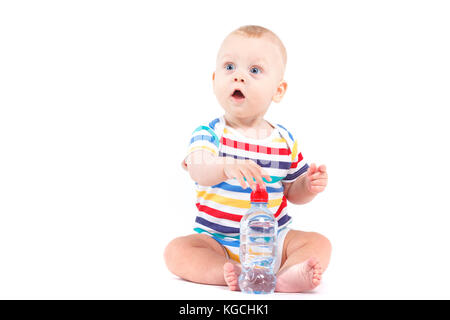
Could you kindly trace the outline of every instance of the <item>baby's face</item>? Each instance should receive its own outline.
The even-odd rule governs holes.
[[[214,92],[219,102],[227,114],[237,118],[252,118],[256,116],[263,116],[266,112],[272,101],[279,102],[286,88],[282,83],[284,68],[282,57],[279,47],[268,38],[264,36],[260,38],[250,38],[236,34],[232,34],[225,39],[219,51],[217,59],[216,70],[213,76],[213,82]],[[280,97],[280,84],[284,89]]]

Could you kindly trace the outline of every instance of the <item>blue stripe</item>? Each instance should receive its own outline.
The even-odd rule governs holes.
[[[194,228],[194,232],[195,231],[199,233],[205,233],[207,234],[221,244],[226,246],[239,247],[240,245],[240,236],[232,237],[239,240],[227,240],[223,239],[223,236],[217,233],[213,234],[207,231],[200,228]]]
[[[220,156],[225,156],[232,157],[236,159],[239,159],[252,160],[258,164],[260,166],[264,168],[270,168],[285,169],[289,169],[291,165],[291,162],[278,161],[266,160],[255,159],[247,157],[244,157],[236,155],[228,154],[221,151],[220,150],[219,155]]]
[[[285,130],[288,134],[292,141],[293,140],[294,142],[294,139],[291,133],[283,126],[279,124],[276,125],[278,126]]]
[[[209,127],[212,127],[210,128],[215,129],[215,125],[221,120],[218,118],[215,119],[209,123]]]
[[[200,217],[196,217],[196,222],[209,228],[222,233],[230,233],[239,234],[240,232],[239,228],[235,228],[223,226],[215,223],[210,222]],[[278,227],[280,228],[278,232],[282,230],[285,226],[286,225],[291,222],[291,217],[287,214],[281,218],[277,221],[278,223]],[[227,241],[214,236],[211,236],[219,242],[223,244],[234,246],[239,246],[239,242],[238,240],[234,241]]]
[[[299,170],[294,173],[290,174],[289,174],[282,180],[292,180],[296,178],[302,174],[302,173],[306,172],[310,165],[306,164],[304,166],[299,169]]]
[[[199,135],[192,137],[190,143],[191,144],[196,141],[201,140],[207,141],[215,144],[215,140],[216,140],[214,136],[202,135]]]
[[[279,227],[284,225],[285,224],[290,220],[291,220],[291,217],[287,214],[285,215],[281,218],[278,221],[278,225]]]
[[[215,139],[215,143],[218,148],[219,146],[219,140],[216,134],[210,127],[204,126],[199,126],[192,132],[194,133],[198,131],[205,130],[209,132]]]
[[[234,236],[225,236],[219,233],[211,233],[201,228],[195,227],[194,230],[195,231],[199,233],[206,233],[212,237],[217,238],[226,239],[224,238],[231,239],[236,239],[234,240],[228,240],[231,241],[239,241],[240,237],[240,235]]]
[[[213,236],[214,239],[221,244],[227,246],[236,247],[240,247],[240,241],[226,241],[224,240]]]
[[[224,190],[236,192],[246,193],[250,194],[253,190],[249,187],[245,189],[244,190],[241,186],[237,186],[229,184],[225,182],[222,182],[218,184],[211,187],[214,188],[220,188]],[[266,191],[269,193],[277,193],[282,192],[284,191],[284,187],[276,188],[266,186]]]
[[[200,217],[196,217],[196,222],[209,228],[222,233],[232,233],[239,234],[240,231],[239,228],[235,228],[223,226],[215,223],[210,222]],[[278,220],[278,227],[285,225],[290,222],[291,218],[288,214],[287,214]],[[213,236],[214,238],[215,239],[221,243],[223,242],[225,244],[229,243],[233,243],[234,244],[239,243],[239,241],[226,241]]]
[[[203,218],[197,216],[195,221],[200,224],[205,226],[215,231],[222,233],[238,233],[240,232],[239,228],[234,228],[220,225],[220,224],[213,223]]]

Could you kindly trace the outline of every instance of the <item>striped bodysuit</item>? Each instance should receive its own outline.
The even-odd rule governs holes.
[[[281,233],[291,221],[287,208],[287,201],[284,195],[283,183],[292,183],[308,170],[308,166],[298,148],[298,142],[287,129],[280,125],[272,125],[273,129],[269,137],[262,139],[253,139],[245,136],[227,125],[223,116],[196,128],[192,134],[186,156],[199,149],[206,150],[220,157],[232,157],[238,159],[249,159],[254,161],[266,171],[272,179],[269,183],[264,179],[269,197],[268,208],[274,215],[278,222],[278,229]],[[196,183],[196,204],[198,211],[194,224],[194,230],[212,237],[224,247],[230,258],[239,262],[239,231],[241,218],[250,208],[250,198],[251,188],[243,189],[236,179],[230,179],[213,186],[203,186]],[[183,160],[183,165],[186,170],[186,164]]]

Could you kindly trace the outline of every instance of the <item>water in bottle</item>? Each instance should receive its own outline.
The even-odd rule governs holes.
[[[239,277],[239,286],[242,292],[248,293],[261,294],[273,293],[276,282],[276,277],[273,270],[275,261],[276,253],[277,222],[271,211],[267,209],[268,199],[268,195],[266,190],[257,185],[256,190],[251,193],[251,208],[242,218],[240,224],[240,249],[241,273]]]

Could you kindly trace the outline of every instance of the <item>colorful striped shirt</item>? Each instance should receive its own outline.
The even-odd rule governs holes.
[[[272,180],[269,182],[264,179],[269,197],[268,208],[274,215],[278,221],[279,231],[291,222],[291,218],[288,214],[286,197],[284,195],[283,183],[292,183],[308,170],[308,166],[298,148],[298,143],[287,129],[280,125],[272,125],[273,129],[269,137],[262,139],[254,139],[245,136],[241,133],[225,124],[224,116],[196,128],[192,134],[186,157],[191,153],[197,150],[206,150],[219,157],[232,157],[236,159],[249,159],[254,161],[268,173]],[[196,183],[196,205],[199,210],[193,227],[196,232],[208,234],[224,245],[239,246],[239,231],[241,217],[251,208],[250,198],[251,188],[243,189],[238,181],[233,178],[212,186],[204,186]],[[183,160],[183,167],[188,168]]]

